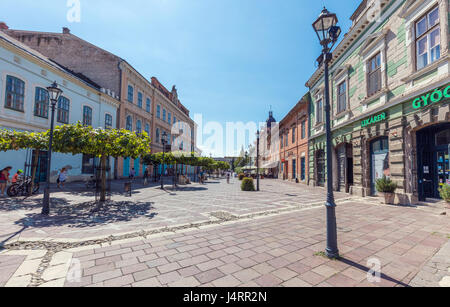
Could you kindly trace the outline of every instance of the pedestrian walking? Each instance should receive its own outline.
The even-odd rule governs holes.
[[[145,167],[147,168],[145,169],[143,177],[144,181],[144,186],[148,185],[149,171],[149,167]]]
[[[12,167],[9,166],[5,168],[0,172],[0,187],[1,193],[0,197],[6,197],[5,193],[7,185],[10,181],[9,177],[10,175],[9,171],[10,172],[12,168]]]
[[[230,179],[231,175],[230,172],[227,172],[227,184],[230,184]]]
[[[133,180],[135,177],[136,173],[134,168],[132,168],[132,170],[130,172],[129,179]]]
[[[65,183],[68,177],[67,173],[67,169],[66,168],[62,168],[59,173],[57,179],[57,187],[60,188],[61,188],[61,185],[64,188]]]

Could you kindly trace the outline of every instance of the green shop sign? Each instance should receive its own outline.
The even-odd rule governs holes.
[[[412,105],[414,109],[419,109],[427,106],[433,104],[437,103],[447,98],[450,98],[450,85],[447,85],[443,90],[439,89],[439,88],[433,91],[421,96],[420,98],[416,98],[412,103]]]
[[[363,128],[383,121],[386,120],[387,116],[386,112],[384,112],[376,116],[372,116],[372,117],[361,122],[361,127]]]

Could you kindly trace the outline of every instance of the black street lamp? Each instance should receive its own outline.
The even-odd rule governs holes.
[[[164,173],[164,169],[165,163],[164,165],[165,151],[167,143],[167,133],[164,131],[162,135],[161,144],[162,142],[163,150],[162,164],[161,171],[161,189],[164,190],[164,177],[163,179]]]
[[[331,13],[325,8],[324,8],[317,20],[313,23],[313,27],[323,48],[321,58],[319,64],[324,64],[325,100],[326,126],[327,170],[327,201],[326,205],[327,213],[327,242],[326,255],[330,258],[339,258],[339,253],[337,239],[337,227],[335,210],[336,206],[333,193],[333,180],[332,157],[332,148],[331,125],[330,112],[331,112],[329,92],[329,63],[332,58],[332,54],[331,50],[337,41],[341,32],[340,27],[336,26],[338,20],[336,14]]]
[[[257,134],[257,155],[256,159],[257,175],[257,190],[259,193],[260,189],[260,178],[259,163],[259,159],[260,151],[259,153],[260,141],[260,132],[258,129]]]
[[[50,176],[51,168],[52,146],[53,139],[54,121],[54,116],[56,105],[59,99],[59,98],[63,91],[59,89],[56,81],[49,87],[47,89],[51,105],[51,125],[50,130],[49,143],[47,163],[47,171],[46,186],[44,190],[43,206],[42,211],[42,215],[49,215],[50,211]]]

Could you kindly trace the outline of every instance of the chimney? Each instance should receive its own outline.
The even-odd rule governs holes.
[[[70,29],[66,27],[63,27],[63,34],[70,34]]]
[[[1,21],[0,22],[0,30],[8,30],[9,28],[5,22]]]

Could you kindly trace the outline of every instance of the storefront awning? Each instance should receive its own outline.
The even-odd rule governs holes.
[[[262,166],[263,169],[270,169],[275,168],[279,166],[279,162],[277,161],[273,161],[275,162],[270,162]]]

